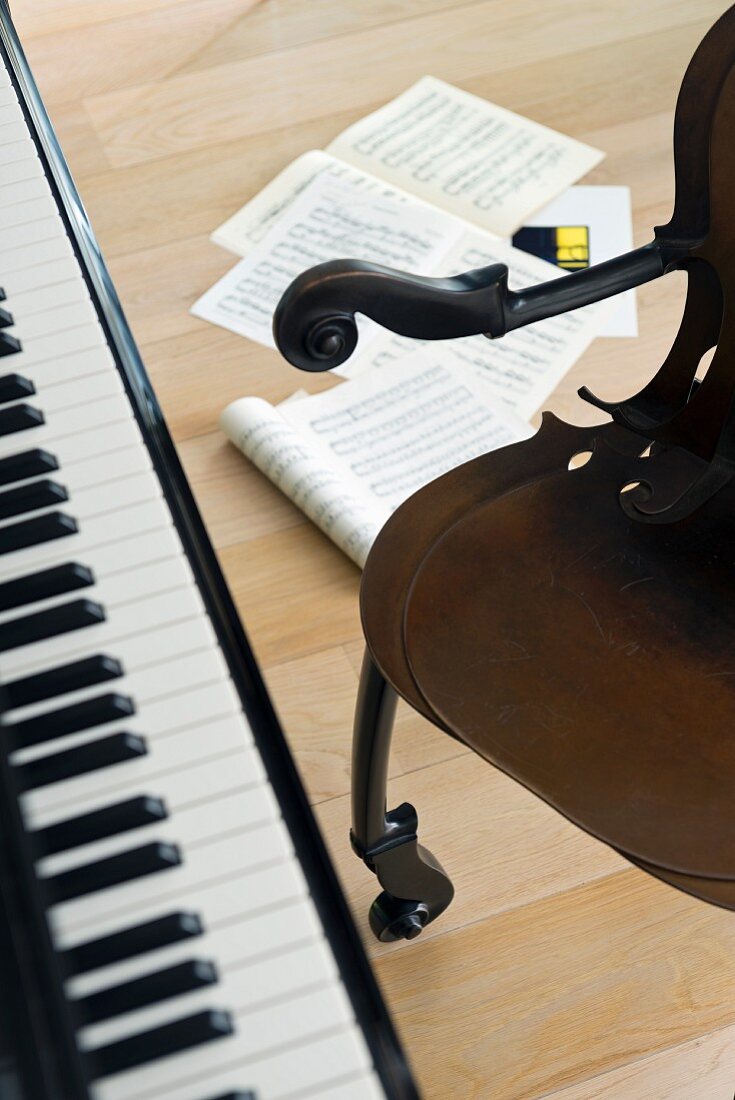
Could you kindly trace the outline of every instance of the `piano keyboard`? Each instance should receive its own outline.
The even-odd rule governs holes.
[[[365,1042],[376,1022],[357,1018],[343,962],[337,962],[323,903],[318,907],[282,813],[283,795],[276,794],[202,589],[170,504],[171,488],[162,481],[145,416],[152,403],[143,374],[127,365],[92,276],[104,268],[87,263],[63,195],[76,196],[53,158],[53,138],[20,59],[18,81],[11,78],[10,51],[0,70],[0,581],[0,677],[7,703],[2,732],[19,788],[23,822],[32,839],[38,877],[81,1062],[92,1100],[275,1100],[288,1097],[351,1100],[416,1096],[404,1067],[397,1076],[375,1062],[378,1041]],[[396,1042],[383,1018],[382,1046]]]

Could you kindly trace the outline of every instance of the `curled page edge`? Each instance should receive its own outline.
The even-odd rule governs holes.
[[[219,421],[222,431],[249,460],[361,569],[378,532],[390,515],[390,509],[380,509],[358,481],[352,484],[348,473],[335,465],[328,450],[289,423],[276,407],[259,397],[246,397],[234,401],[223,410]]]
[[[302,154],[283,169],[263,188],[213,231],[209,238],[212,242],[242,257],[246,256],[262,239],[309,183],[320,173],[333,167],[340,162],[330,154],[314,149]]]

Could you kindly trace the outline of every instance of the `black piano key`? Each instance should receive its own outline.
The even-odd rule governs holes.
[[[105,694],[57,710],[49,711],[15,723],[9,723],[6,728],[9,734],[13,748],[26,747],[88,729],[135,714],[135,705],[130,697],[115,693]]]
[[[91,1078],[95,1079],[121,1072],[232,1034],[235,1029],[230,1014],[222,1011],[209,1010],[118,1041],[88,1052],[86,1059]]]
[[[3,624],[0,633],[0,653],[9,650],[97,624],[105,621],[105,611],[101,605],[86,599],[80,599],[42,611],[7,621]]]
[[[16,373],[12,373],[0,377],[0,404],[1,404],[31,396],[36,392],[33,382]]]
[[[51,855],[158,822],[166,819],[168,815],[164,802],[159,798],[140,796],[98,810],[64,820],[34,832],[32,836],[39,857]]]
[[[43,884],[52,904],[57,904],[176,867],[181,864],[181,854],[178,846],[168,843],[154,842],[113,856],[86,864],[43,880]]]
[[[0,519],[6,519],[32,511],[47,507],[58,505],[68,500],[68,493],[65,487],[54,481],[46,479],[0,493]]]
[[[5,527],[0,529],[0,555],[68,536],[76,533],[78,529],[75,521],[70,517],[62,513],[55,512]]]
[[[21,342],[18,339],[6,332],[0,331],[0,358],[12,355],[22,350]]]
[[[93,585],[95,580],[92,570],[85,566],[71,562],[11,580],[0,584],[0,611],[9,610],[64,594]]]
[[[41,449],[35,449],[0,459],[0,485],[9,484],[39,475],[50,473],[58,469],[58,462],[55,456]]]
[[[3,308],[0,308],[0,329],[11,327],[14,323],[12,314],[7,310]]]
[[[123,676],[124,670],[120,662],[108,655],[97,655],[54,668],[42,673],[36,673],[4,685],[8,707],[12,709],[40,702],[44,700],[82,689]]]
[[[159,971],[105,989],[74,1002],[74,1012],[80,1026],[90,1025],[135,1010],[142,1008],[213,985],[217,982],[217,970],[211,961],[192,959]]]
[[[67,974],[81,974],[192,938],[202,935],[204,930],[200,917],[193,912],[176,912],[166,916],[131,927],[78,945],[63,952],[62,961]]]
[[[16,773],[23,789],[30,790],[124,762],[147,754],[146,740],[137,735],[126,732],[120,732],[72,749],[48,755],[28,763],[16,766]]]
[[[40,410],[25,403],[0,410],[0,437],[43,425],[45,421],[43,414]]]
[[[244,1091],[238,1090],[239,1091],[232,1092],[210,1099],[213,1100],[258,1100],[255,1092],[251,1090]]]

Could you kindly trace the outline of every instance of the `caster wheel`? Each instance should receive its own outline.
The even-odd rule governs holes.
[[[419,935],[428,922],[429,915],[427,906],[421,902],[397,898],[386,892],[382,892],[371,905],[369,912],[370,927],[377,939],[383,942],[391,942],[403,939],[413,939]]]

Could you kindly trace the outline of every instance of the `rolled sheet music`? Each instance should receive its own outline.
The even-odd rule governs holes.
[[[234,401],[223,412],[219,423],[232,442],[344,552],[361,568],[373,541],[393,510],[417,489],[452,468],[478,455],[532,435],[531,428],[495,397],[488,384],[445,360],[440,349],[428,349],[405,359],[388,373],[374,372],[321,394],[285,402],[276,407],[255,396]]]

